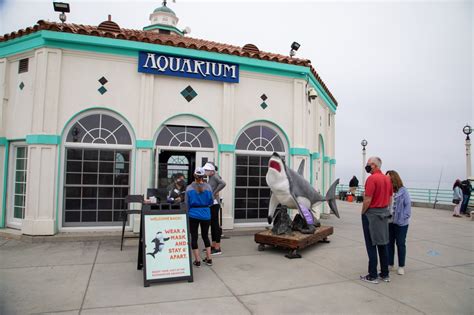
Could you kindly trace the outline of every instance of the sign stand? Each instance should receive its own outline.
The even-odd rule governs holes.
[[[143,204],[141,213],[140,232],[137,262],[137,270],[143,270],[144,287],[149,287],[151,283],[186,280],[193,283],[192,252],[190,247],[188,215],[186,211],[181,209],[167,210],[151,210],[151,205],[147,204]]]

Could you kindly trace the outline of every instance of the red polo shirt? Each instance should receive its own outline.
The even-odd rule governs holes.
[[[372,197],[371,204],[370,202],[369,208],[384,208],[388,206],[390,198],[393,193],[393,189],[390,178],[382,173],[380,170],[376,170],[372,175],[367,178],[365,185],[365,196]]]

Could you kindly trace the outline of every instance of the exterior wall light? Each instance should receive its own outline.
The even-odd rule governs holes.
[[[302,45],[298,44],[300,43],[294,42],[291,44],[290,57],[291,57],[295,56],[296,52],[299,48]]]
[[[53,2],[54,11],[57,12],[61,12],[59,16],[59,18],[62,22],[63,24],[66,20],[66,14],[64,13],[69,13],[70,11],[70,7],[68,3],[60,2]]]

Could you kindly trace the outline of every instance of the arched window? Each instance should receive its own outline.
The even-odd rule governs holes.
[[[104,114],[91,114],[79,120],[71,127],[66,139],[66,142],[79,143],[108,144],[116,144],[130,145],[132,144],[130,135],[124,124],[114,117]]]
[[[124,206],[124,197],[129,194],[132,150],[132,137],[124,122],[119,118],[107,113],[94,113],[80,117],[70,126],[65,139],[65,169],[63,201],[63,226],[100,226],[119,225],[121,221],[121,212]]]
[[[244,130],[239,136],[236,143],[236,170],[234,210],[235,223],[252,222],[263,222],[267,219],[270,194],[270,190],[266,183],[266,176],[269,158],[273,152],[278,152],[284,159],[285,151],[285,144],[278,132],[267,125],[259,124],[250,127]]]
[[[249,128],[242,132],[237,141],[236,146],[236,150],[256,151],[279,152],[284,152],[284,146],[280,136],[272,129],[266,126],[262,125],[258,125]]]
[[[213,141],[211,136],[207,129],[203,127],[186,126],[166,125],[160,132],[158,136],[155,144],[159,146],[180,147],[205,148],[213,148]]]
[[[181,173],[184,175],[186,181],[188,180],[187,176],[189,171],[190,163],[187,157],[183,155],[171,155],[167,162],[167,169],[168,179],[172,179],[174,174]]]

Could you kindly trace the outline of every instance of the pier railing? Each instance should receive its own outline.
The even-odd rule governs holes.
[[[446,189],[434,189],[412,188],[407,188],[409,192],[412,202],[420,202],[432,204],[437,200],[436,204],[447,204],[452,205],[453,191]],[[349,186],[341,184],[336,187],[336,192],[337,196],[341,191],[349,191]],[[357,196],[363,195],[364,189],[362,186],[359,186],[356,191]],[[471,197],[469,205],[470,207],[474,207],[474,201],[472,197]]]

